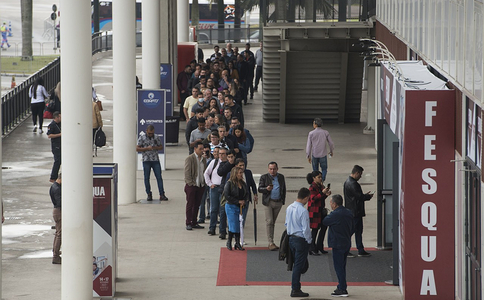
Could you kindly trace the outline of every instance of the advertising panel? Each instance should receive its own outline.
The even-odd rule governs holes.
[[[160,66],[160,89],[165,90],[166,92],[166,116],[173,116],[173,89],[172,91],[173,85],[173,68],[171,64],[163,64],[163,62]]]
[[[441,300],[454,299],[454,247],[448,245],[454,245],[454,163],[449,162],[454,159],[455,114],[454,110],[455,91],[451,90],[436,90],[432,91],[418,90],[407,90],[405,96],[404,144],[403,149],[400,224],[401,243],[402,285],[405,299],[436,299]]]
[[[112,187],[112,180],[109,178],[94,178],[93,181],[93,297],[113,296],[115,289],[115,275],[113,271],[115,260],[115,245],[113,245],[113,223],[114,213],[112,209],[113,194]]]
[[[148,125],[153,125],[155,130],[155,134],[159,136],[163,145],[163,149],[158,152],[162,170],[165,170],[165,148],[166,142],[165,140],[166,126],[165,122],[166,118],[165,114],[166,110],[165,103],[166,103],[165,98],[166,94],[164,90],[138,90],[138,116],[137,129],[138,137],[145,134],[146,129]],[[138,170],[142,170],[142,154],[138,152]]]

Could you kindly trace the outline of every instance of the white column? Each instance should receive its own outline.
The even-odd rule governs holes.
[[[61,299],[65,300],[72,299],[79,300],[92,299],[92,261],[93,245],[92,160],[92,98],[91,85],[92,81],[91,66],[91,5],[89,0],[80,1],[62,1],[63,21],[62,27],[63,33],[62,41],[61,72],[62,91],[69,101],[64,101],[62,105],[61,127],[62,131],[62,224],[62,264]]]
[[[136,154],[135,150],[137,138],[136,137],[136,95],[135,78],[136,74],[135,31],[135,1],[129,0],[115,0],[113,4],[113,80],[114,87],[113,94],[114,103],[113,106],[113,161],[118,164],[119,178],[118,183],[119,190],[118,195],[119,204],[127,204],[135,202],[136,198]]]
[[[178,3],[177,10],[178,14],[177,12],[178,43],[183,42],[188,42],[189,40],[189,5],[188,0],[177,0],[177,5]]]
[[[142,61],[143,87],[146,89],[160,89],[160,37],[159,33],[160,23],[160,0],[144,0],[142,7],[142,17],[143,15],[142,23],[143,27],[142,42]]]

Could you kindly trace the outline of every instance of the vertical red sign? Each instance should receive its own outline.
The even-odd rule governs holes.
[[[406,91],[404,145],[403,153],[405,166],[402,170],[402,191],[404,195],[404,223],[401,219],[402,243],[405,249],[402,253],[402,268],[403,290],[405,298],[415,300],[423,299],[454,300],[454,284],[454,164],[450,161],[454,159],[455,111],[455,92],[450,90],[434,91]]]

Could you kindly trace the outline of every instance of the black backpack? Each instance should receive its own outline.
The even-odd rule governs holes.
[[[106,145],[106,136],[104,132],[103,132],[101,128],[102,127],[98,128],[95,134],[95,141],[94,143],[96,147],[102,147]]]

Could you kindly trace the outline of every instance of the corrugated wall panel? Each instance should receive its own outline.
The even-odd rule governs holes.
[[[279,120],[281,87],[280,84],[280,73],[281,75],[280,57],[281,43],[279,35],[266,34],[266,30],[264,30],[264,34],[263,53],[264,57],[263,66],[263,83],[262,87],[263,101],[263,120],[270,122],[278,122]]]

